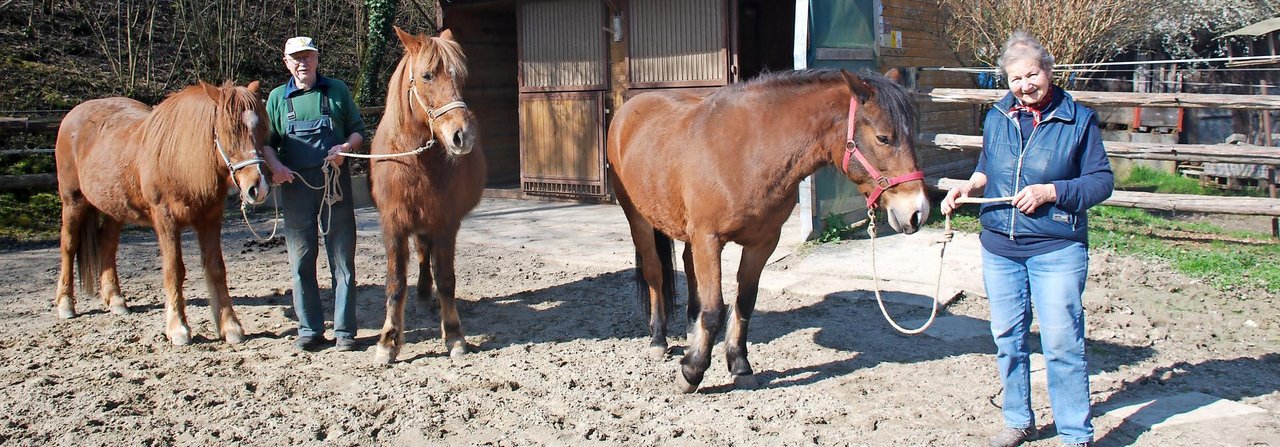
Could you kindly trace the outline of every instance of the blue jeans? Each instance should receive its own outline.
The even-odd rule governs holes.
[[[1074,243],[1059,250],[1025,258],[1010,258],[983,251],[984,280],[991,310],[991,330],[997,349],[997,363],[1004,388],[1003,413],[1006,425],[1015,428],[1031,427],[1035,423],[1030,400],[1030,349],[1027,343],[1034,310],[1038,314],[1042,349],[1047,365],[1049,397],[1059,438],[1065,443],[1079,443],[1092,441],[1094,432],[1090,416],[1089,381],[1086,369],[1082,299],[1088,269],[1088,251],[1082,243]]]
[[[350,173],[345,168],[339,177],[344,198],[330,207],[322,207],[323,191],[310,189],[298,179],[281,185],[280,189],[284,218],[284,234],[288,251],[292,276],[294,309],[299,321],[298,336],[315,336],[324,334],[324,317],[316,276],[316,263],[318,252],[318,224],[327,230],[325,243],[332,280],[332,288],[335,300],[334,336],[353,339],[357,331],[354,268],[355,238],[355,225]],[[299,175],[311,185],[320,186],[324,180],[321,168],[299,171]]]

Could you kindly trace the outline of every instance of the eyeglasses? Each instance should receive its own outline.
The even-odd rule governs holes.
[[[315,54],[307,54],[299,56],[289,55],[284,57],[285,62],[291,65],[309,64],[313,64],[317,62],[318,58]]]

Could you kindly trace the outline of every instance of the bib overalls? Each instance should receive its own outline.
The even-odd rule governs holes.
[[[334,335],[339,338],[354,338],[357,329],[354,273],[355,225],[351,193],[351,178],[349,169],[342,169],[337,179],[345,197],[329,206],[324,204],[324,191],[311,188],[298,179],[280,186],[284,212],[284,231],[292,275],[294,308],[299,322],[298,336],[322,336],[324,332],[324,314],[317,283],[316,265],[319,232],[326,231],[325,243],[332,280],[331,284],[334,295]],[[293,97],[286,97],[287,125],[280,152],[280,161],[311,185],[319,186],[324,184],[323,168],[329,148],[344,142],[344,138],[335,132],[327,94],[320,88],[320,118],[299,122],[294,111]]]

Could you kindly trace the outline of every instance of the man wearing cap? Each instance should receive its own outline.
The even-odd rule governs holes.
[[[294,37],[285,42],[283,61],[292,78],[271,92],[267,102],[270,133],[264,155],[271,170],[273,183],[279,185],[284,216],[284,235],[289,255],[292,278],[294,308],[299,324],[296,348],[307,351],[321,350],[328,342],[324,336],[324,318],[316,276],[316,264],[319,234],[324,234],[335,299],[334,326],[336,349],[342,351],[354,350],[357,327],[354,270],[355,227],[351,193],[351,178],[349,170],[341,168],[344,154],[360,151],[364,140],[365,126],[348,88],[341,80],[320,76],[318,72],[318,50],[310,37]],[[332,203],[326,200],[325,181],[335,181],[343,197]]]

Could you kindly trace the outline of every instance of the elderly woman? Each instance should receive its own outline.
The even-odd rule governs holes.
[[[980,194],[989,197],[1011,197],[1011,201],[983,204],[981,212],[984,281],[991,309],[991,329],[997,349],[997,365],[1004,389],[1003,414],[1006,427],[991,439],[991,446],[1016,446],[1038,435],[1030,400],[1030,353],[1029,334],[1033,313],[1038,314],[1041,345],[1047,365],[1049,394],[1054,422],[1061,442],[1070,445],[1090,445],[1093,439],[1085,348],[1085,324],[1081,300],[1088,268],[1087,210],[1109,198],[1113,188],[1113,176],[1102,143],[1095,113],[1052,84],[1054,59],[1035,38],[1019,30],[1007,40],[998,62],[1008,81],[1010,92],[985,116],[983,149],[974,173],[966,184],[947,192],[941,211],[949,213],[957,207],[956,198]]]

